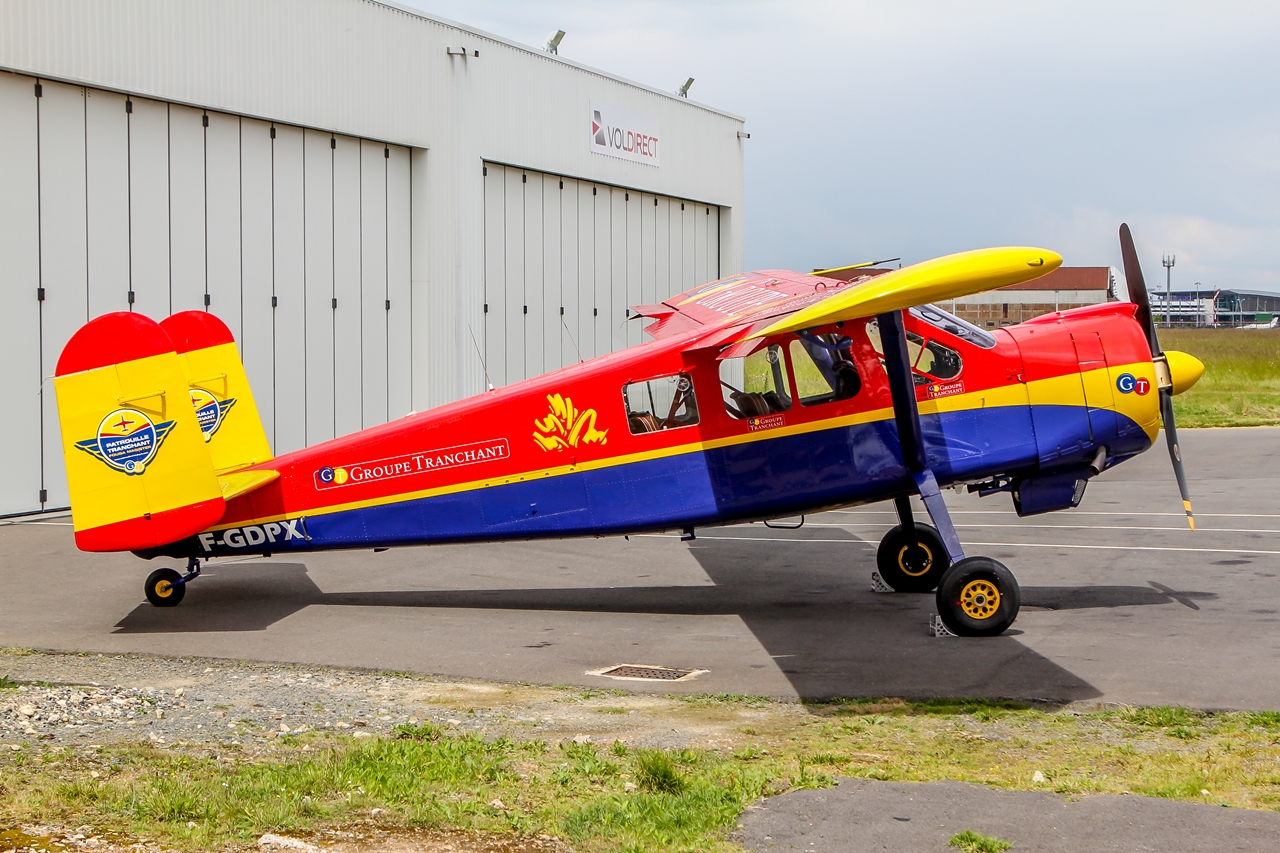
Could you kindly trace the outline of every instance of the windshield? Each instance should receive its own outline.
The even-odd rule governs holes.
[[[965,341],[984,348],[993,348],[997,341],[990,333],[942,310],[930,304],[910,308],[910,314],[933,326],[949,333]]]

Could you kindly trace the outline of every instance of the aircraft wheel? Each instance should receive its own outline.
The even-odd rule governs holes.
[[[185,584],[174,584],[183,576],[175,570],[170,568],[162,568],[154,571],[148,576],[145,586],[145,594],[150,603],[158,607],[170,607],[175,606],[183,599],[185,592]]]
[[[930,525],[915,523],[914,534],[908,534],[902,526],[896,526],[886,534],[879,546],[877,554],[877,568],[883,580],[897,592],[927,593],[937,588],[950,563],[945,546],[938,531]]]
[[[995,636],[1001,634],[1016,620],[1020,607],[1020,591],[1017,581],[1007,567],[995,560],[975,555],[957,562],[944,575],[936,593],[938,611],[942,621],[953,633],[962,636]]]

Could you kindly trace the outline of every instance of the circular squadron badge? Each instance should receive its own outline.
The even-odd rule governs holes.
[[[77,447],[93,455],[109,467],[130,476],[142,474],[153,460],[165,438],[175,425],[174,420],[156,424],[143,412],[133,409],[117,409],[109,414],[101,421],[95,438],[75,443]]]
[[[226,413],[237,401],[233,398],[221,401],[211,393],[201,388],[193,388],[189,391],[196,413],[197,421],[206,442],[210,440],[221,425]]]

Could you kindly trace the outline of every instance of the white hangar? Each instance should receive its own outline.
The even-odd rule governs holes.
[[[0,383],[0,438],[9,449],[0,489],[0,515],[64,507],[68,503],[51,375],[64,342],[84,321],[108,311],[135,310],[157,319],[188,308],[214,311],[235,331],[274,452],[282,453],[482,391],[486,381],[477,346],[497,386],[642,341],[626,307],[651,302],[742,269],[743,119],[450,21],[374,0],[6,0],[0,7]]]

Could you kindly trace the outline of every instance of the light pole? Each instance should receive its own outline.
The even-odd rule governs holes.
[[[1174,266],[1176,262],[1176,255],[1172,256],[1166,256],[1162,258],[1162,264],[1166,269],[1166,287],[1165,312],[1165,321],[1166,327],[1172,326],[1170,310],[1171,306],[1171,270]]]
[[[1196,304],[1196,319],[1195,324],[1197,328],[1201,325],[1201,319],[1203,312],[1200,294],[1201,282],[1195,282]]]

